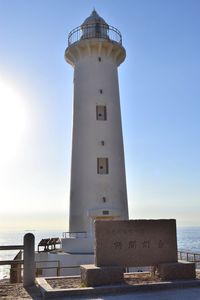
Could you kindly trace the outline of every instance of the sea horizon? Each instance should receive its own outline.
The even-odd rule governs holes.
[[[37,246],[42,238],[48,238],[57,237],[62,238],[62,233],[66,231],[62,230],[50,230],[36,229],[28,230],[30,229],[24,230],[14,230],[8,229],[4,230],[0,229],[0,246],[7,245],[23,245],[23,238],[26,233],[33,233],[35,237],[35,250],[37,250]],[[191,252],[200,254],[200,226],[177,226],[177,240],[178,250],[181,251]],[[0,251],[0,260],[12,260],[19,251],[17,250],[10,250],[6,251]],[[0,266],[0,279],[7,278],[9,275],[9,266]]]

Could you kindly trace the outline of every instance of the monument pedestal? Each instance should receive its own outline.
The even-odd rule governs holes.
[[[196,277],[195,263],[191,262],[183,261],[178,261],[180,262],[169,263],[165,263],[158,265],[158,273],[161,279],[164,280],[169,280],[188,279],[195,279]]]
[[[89,287],[94,286],[107,285],[121,283],[125,280],[123,274],[124,272],[124,268],[111,266],[112,267],[98,267],[94,265],[90,264],[91,265],[82,265],[80,266],[81,276],[81,283],[85,286]]]

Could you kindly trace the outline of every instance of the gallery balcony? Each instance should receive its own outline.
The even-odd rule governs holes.
[[[82,25],[78,27],[77,27],[70,32],[68,36],[68,46],[69,46],[83,39],[103,39],[111,41],[119,44],[122,45],[122,37],[120,31],[114,27],[106,24],[95,23],[93,24]]]

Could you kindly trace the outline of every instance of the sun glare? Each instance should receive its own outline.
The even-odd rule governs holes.
[[[12,85],[4,81],[0,77],[0,138],[1,136],[0,143],[0,166],[6,164],[14,158],[18,150],[23,137],[25,132],[27,120],[26,116],[26,112],[24,100],[22,96],[18,90]]]

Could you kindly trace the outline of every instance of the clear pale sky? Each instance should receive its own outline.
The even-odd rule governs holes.
[[[0,216],[0,229],[51,229],[68,230],[68,220],[72,119],[73,68],[64,61],[64,51],[67,46],[67,34],[74,28],[80,25],[90,14],[93,8],[111,25],[117,27],[122,33],[124,46],[127,52],[127,58],[119,68],[119,78],[125,154],[127,183],[130,218],[176,218],[178,225],[200,225],[200,118],[200,0],[127,0],[123,1],[111,0],[75,0],[71,1],[61,0],[0,0],[0,199],[1,203]]]

